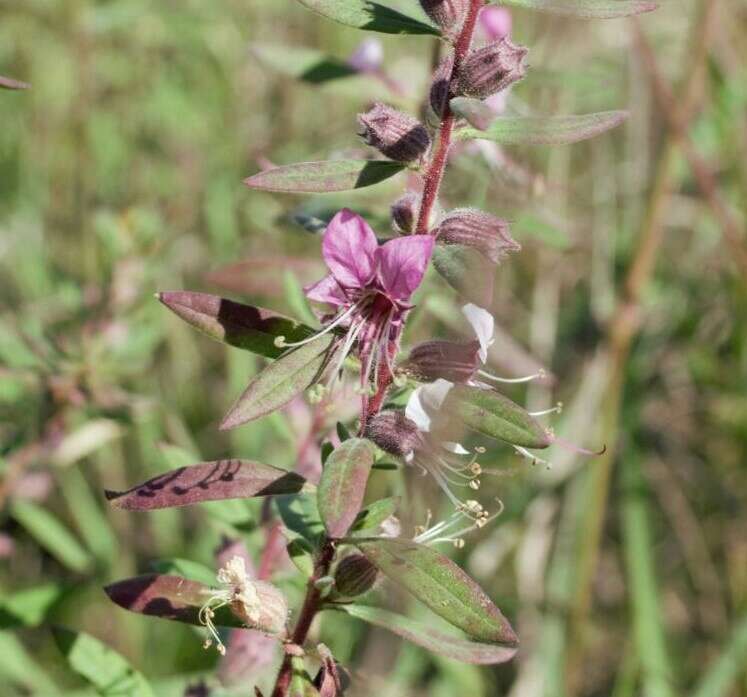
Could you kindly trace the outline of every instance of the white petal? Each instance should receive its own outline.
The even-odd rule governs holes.
[[[434,382],[419,387],[414,390],[409,399],[405,411],[405,415],[416,424],[419,429],[424,432],[430,431],[432,419],[440,409],[449,391],[453,388],[453,383],[443,379],[439,379]]]
[[[472,327],[480,344],[479,357],[484,364],[487,360],[487,353],[494,340],[494,327],[495,321],[492,315],[485,309],[471,303],[463,306],[462,311],[465,316]]]
[[[466,449],[463,445],[453,442],[443,442],[442,445],[445,449],[455,454],[460,455],[469,455],[470,451]]]

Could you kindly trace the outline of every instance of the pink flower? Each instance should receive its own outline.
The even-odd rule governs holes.
[[[342,342],[343,349],[339,354],[339,366],[351,351],[361,359],[361,384],[367,386],[372,376],[376,382],[380,363],[384,362],[391,372],[393,358],[398,348],[404,317],[411,308],[409,300],[421,282],[433,251],[434,237],[427,235],[412,235],[400,237],[379,245],[374,232],[364,219],[348,209],[342,209],[330,222],[326,229],[322,244],[322,253],[330,274],[305,289],[308,299],[334,305],[339,310],[324,327],[324,334],[336,327],[344,327],[346,332]]]
[[[486,6],[481,11],[479,17],[480,28],[488,40],[501,40],[510,34],[512,26],[512,19],[510,11],[506,8],[494,6]]]

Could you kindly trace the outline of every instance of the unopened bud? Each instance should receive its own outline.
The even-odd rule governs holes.
[[[430,138],[424,126],[415,118],[381,103],[376,103],[367,113],[358,115],[358,119],[361,129],[359,133],[366,143],[376,148],[383,154],[393,160],[400,162],[411,162],[417,160],[425,154],[430,145]]]
[[[250,581],[256,592],[256,597],[249,598],[245,597],[244,593],[238,592],[231,603],[231,610],[249,627],[273,635],[284,635],[286,631],[286,625],[288,617],[288,606],[284,595],[278,588],[271,584],[263,581]]]
[[[469,381],[474,375],[479,365],[479,355],[480,345],[478,341],[459,343],[440,340],[435,340],[422,343],[413,348],[403,368],[417,379],[430,382],[442,378],[450,382],[461,383]]]
[[[525,47],[515,45],[507,37],[472,51],[468,54],[459,72],[457,88],[460,94],[471,97],[480,98],[485,98],[508,87],[508,86],[524,77],[526,70],[523,60],[528,51]]]
[[[494,263],[498,264],[508,253],[518,251],[522,248],[511,236],[509,230],[509,224],[505,221],[492,215],[476,209],[457,209],[450,212],[441,222],[435,230],[439,243],[462,245],[474,248],[478,250]]]
[[[435,70],[431,79],[431,84],[429,92],[429,102],[438,122],[443,118],[443,114],[450,97],[450,80],[453,68],[454,61],[453,54],[447,54],[440,62]]]
[[[391,215],[393,227],[399,232],[403,234],[409,234],[415,231],[416,224],[421,201],[420,196],[412,192],[403,195],[392,204],[391,209]]]
[[[420,0],[420,4],[425,13],[442,29],[451,34],[458,30],[462,24],[469,8],[470,0]]]
[[[422,444],[422,437],[416,424],[405,416],[404,412],[391,410],[386,410],[369,419],[366,426],[365,437],[373,442],[384,451],[399,458],[407,458],[417,448]]]
[[[336,592],[339,596],[354,597],[367,592],[374,586],[378,572],[376,567],[364,556],[360,554],[352,554],[340,560],[335,573],[335,584]]]

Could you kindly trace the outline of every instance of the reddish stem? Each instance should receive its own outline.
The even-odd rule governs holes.
[[[438,132],[438,144],[424,177],[424,184],[421,205],[416,226],[416,234],[426,234],[431,213],[437,199],[447,161],[455,120],[455,116],[449,106],[447,98]],[[484,0],[471,0],[469,9],[460,33],[455,44],[453,65],[451,74],[449,78],[449,88],[447,94],[451,95],[451,86],[457,75],[462,63],[470,48],[479,11],[484,4]]]

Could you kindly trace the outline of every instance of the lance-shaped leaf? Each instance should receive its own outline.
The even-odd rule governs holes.
[[[248,460],[230,459],[202,463],[169,471],[124,492],[105,491],[105,495],[115,507],[130,510],[150,510],[189,505],[201,502],[262,496],[292,494],[303,490],[308,486],[305,479],[294,472]]]
[[[34,627],[42,623],[52,608],[60,599],[65,591],[64,587],[58,584],[49,583],[20,590],[0,598],[0,630],[22,627]]]
[[[401,34],[440,35],[438,29],[424,22],[386,6],[369,0],[298,0],[306,7],[319,14],[339,23],[352,27],[365,30],[391,34]]]
[[[92,636],[85,633],[58,628],[54,630],[55,641],[72,670],[81,676],[93,686],[98,694],[107,697],[154,697],[154,693],[143,675],[131,667],[124,657]]]
[[[489,107],[483,100],[467,97],[453,97],[449,103],[450,109],[458,116],[466,119],[468,123],[479,130],[484,131],[497,116],[494,110]]]
[[[499,116],[494,118],[483,131],[473,128],[463,128],[455,134],[460,139],[484,139],[507,145],[558,145],[574,143],[594,137],[619,125],[627,118],[628,113],[624,111],[610,111],[581,115],[534,117],[517,117]]]
[[[432,652],[462,662],[479,665],[500,664],[511,660],[519,649],[495,644],[477,642],[447,634],[425,624],[395,613],[369,606],[349,604],[338,607],[350,615],[374,625],[388,630],[407,640]]]
[[[244,184],[253,189],[290,193],[326,193],[352,190],[374,185],[399,173],[406,166],[401,163],[378,160],[329,160],[291,164],[262,171],[244,180]]]
[[[317,504],[328,535],[334,539],[345,535],[355,520],[361,508],[367,482],[374,459],[374,447],[369,440],[354,438],[344,442],[330,455],[325,464],[317,492]]]
[[[404,588],[438,615],[473,638],[479,641],[514,646],[518,640],[509,623],[478,584],[450,559],[430,547],[400,538],[368,538],[360,540],[351,540],[371,562],[377,566],[384,574]]]
[[[279,348],[274,342],[281,335],[289,342],[300,341],[314,333],[310,327],[284,316],[265,309],[242,304],[214,295],[185,291],[159,292],[157,296],[161,302],[183,320],[215,340],[270,358],[277,358],[288,349]]]
[[[376,501],[365,508],[357,515],[351,529],[352,533],[357,535],[368,534],[373,534],[379,527],[382,523],[395,513],[400,501],[400,497],[390,497]]]
[[[435,269],[456,291],[466,299],[482,307],[489,307],[492,301],[494,282],[495,266],[490,260],[476,249],[464,245],[452,244],[437,244],[434,248],[432,258]]]
[[[270,413],[282,407],[303,391],[318,381],[331,356],[329,351],[336,338],[328,334],[297,348],[277,359],[255,376],[220,424],[220,430],[228,430]]]
[[[200,626],[199,612],[211,595],[211,588],[203,583],[169,575],[150,574],[126,579],[106,586],[104,590],[114,603],[127,610],[137,613],[185,623]],[[244,626],[239,618],[232,613],[228,606],[213,608],[215,613],[213,621],[216,626],[235,627]]]
[[[531,448],[547,448],[551,443],[551,437],[545,428],[521,407],[496,391],[465,385],[454,385],[448,394],[442,408],[445,415],[454,414],[468,428],[485,435],[514,445]]]
[[[648,12],[657,8],[657,4],[648,0],[501,0],[501,4],[575,17],[594,19],[595,18],[604,19],[621,17]]]
[[[273,44],[253,43],[250,50],[261,62],[283,74],[307,82],[316,84],[355,75],[359,72],[348,64],[337,59],[327,56],[316,50],[304,47]]]
[[[2,76],[0,76],[0,88],[10,90],[24,90],[30,88],[31,85],[27,83],[10,78]]]

